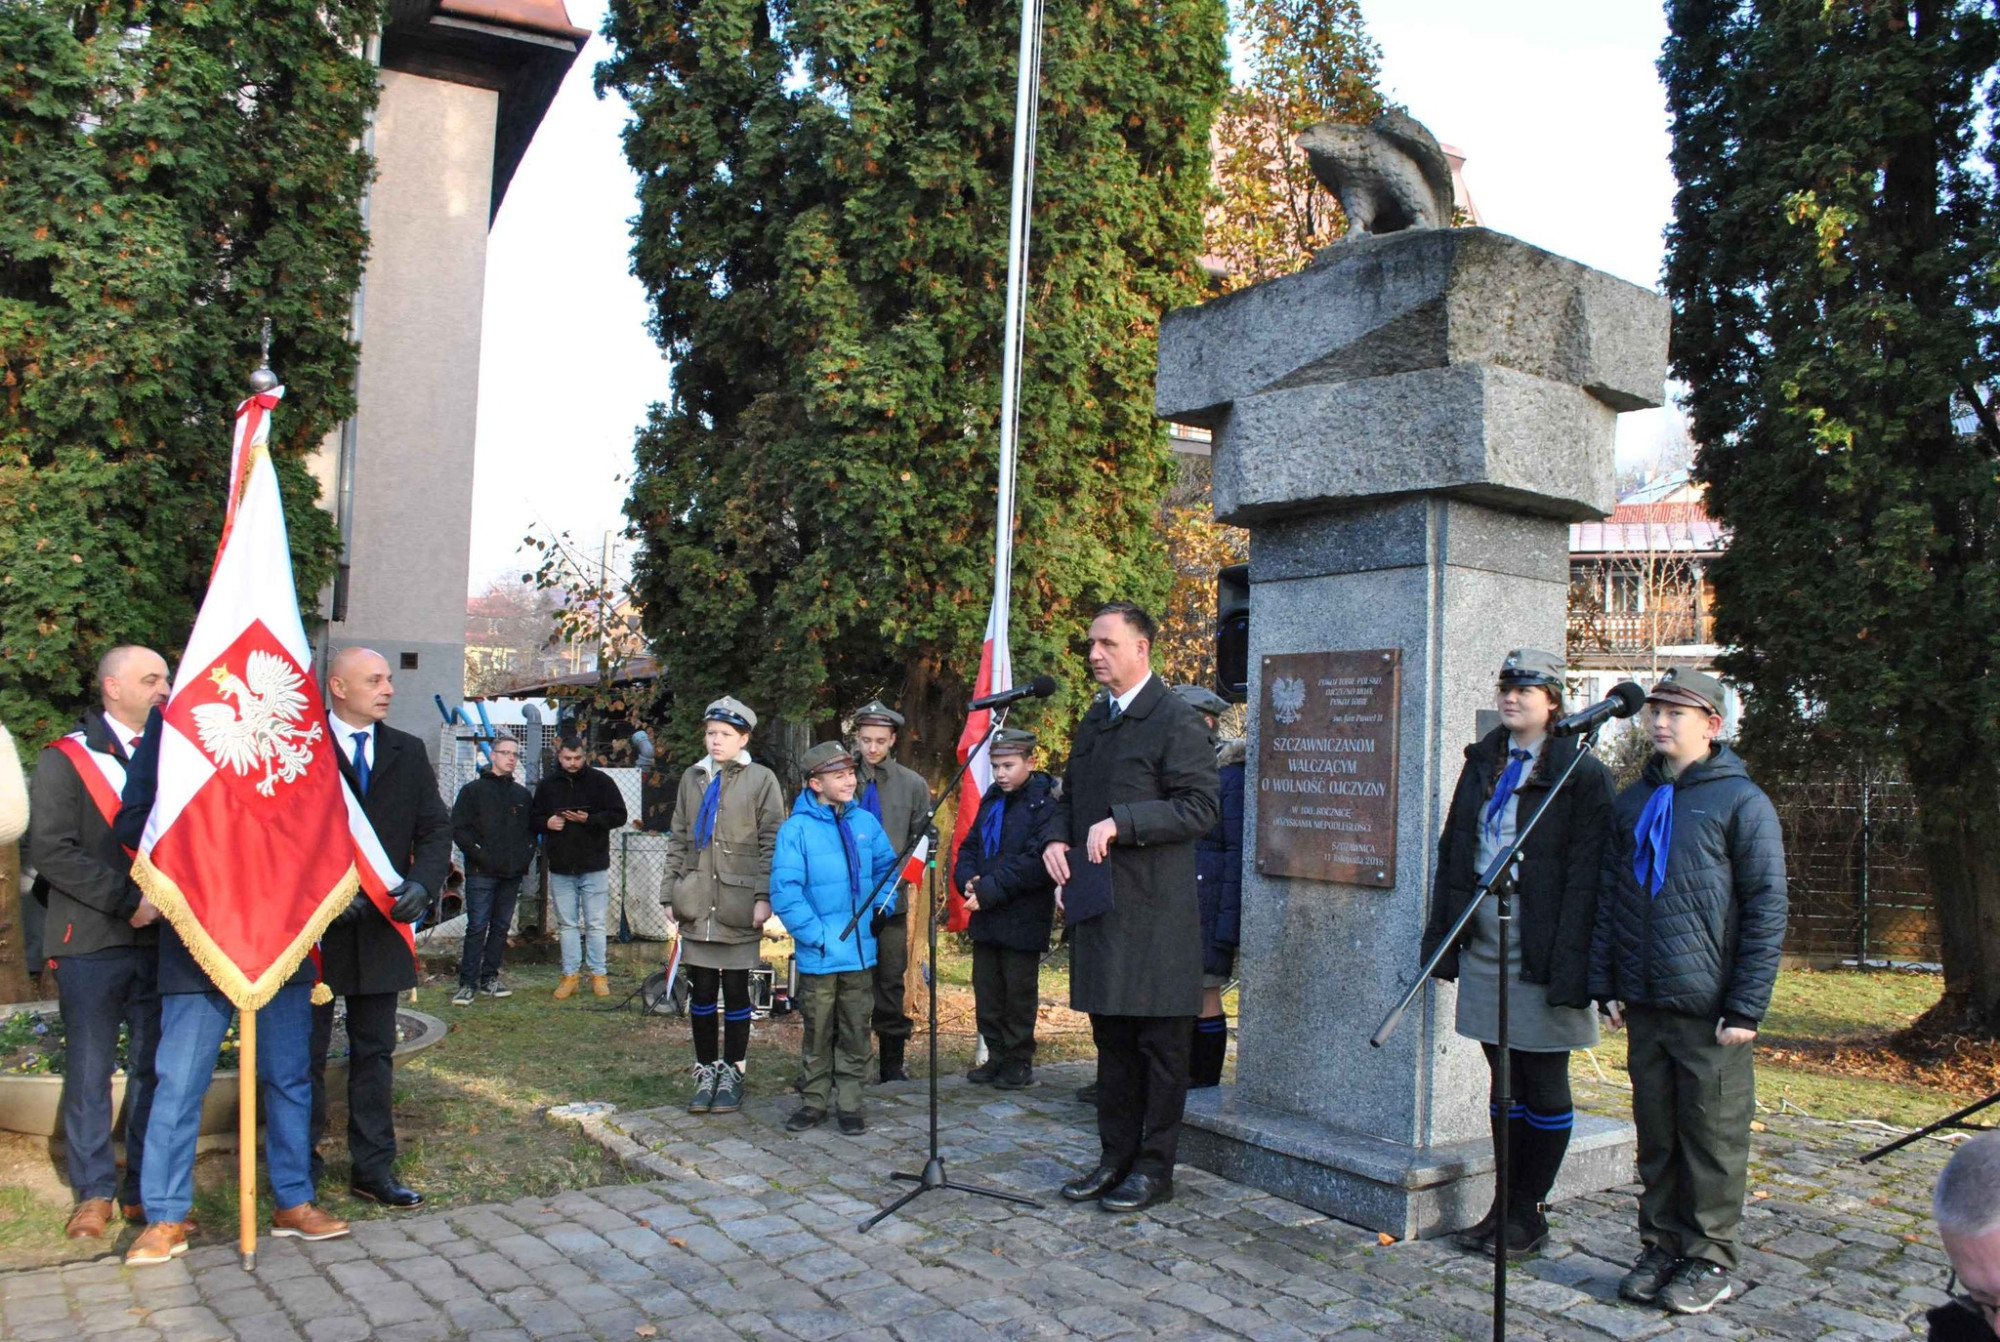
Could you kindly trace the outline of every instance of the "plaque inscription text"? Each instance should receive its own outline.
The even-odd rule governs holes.
[[[1395,885],[1398,723],[1400,652],[1394,649],[1274,655],[1262,658],[1256,847],[1258,872],[1270,876],[1302,877],[1387,888]]]

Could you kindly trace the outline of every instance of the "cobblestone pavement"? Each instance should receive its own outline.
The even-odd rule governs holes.
[[[1174,1203],[1122,1217],[1062,1204],[1054,1188],[1096,1152],[1087,1112],[1069,1097],[1085,1068],[1044,1068],[1039,1086],[1014,1094],[945,1083],[945,1156],[955,1177],[1042,1196],[1041,1210],[933,1191],[865,1237],[854,1225],[895,1192],[884,1172],[921,1166],[925,1094],[920,1082],[870,1091],[870,1132],[850,1139],[828,1126],[794,1137],[780,1128],[791,1103],[755,1099],[743,1115],[698,1119],[669,1109],[617,1116],[588,1125],[646,1182],[356,1225],[353,1238],[311,1245],[265,1239],[255,1276],[241,1272],[232,1246],[206,1246],[167,1266],[133,1273],[110,1259],[0,1277],[0,1338],[306,1342],[569,1339],[892,1339],[925,1342],[986,1338],[1468,1339],[1490,1337],[1490,1267],[1436,1242],[1381,1245],[1375,1235],[1195,1170],[1182,1170]],[[1559,1207],[1555,1248],[1514,1276],[1509,1336],[1518,1339],[1901,1339],[1941,1294],[1946,1265],[1927,1224],[1927,1191],[1947,1152],[1929,1141],[1869,1168],[1852,1164],[1881,1134],[1806,1119],[1773,1117],[1756,1142],[1744,1293],[1709,1316],[1684,1321],[1615,1301],[1615,1280],[1634,1251],[1630,1188]]]

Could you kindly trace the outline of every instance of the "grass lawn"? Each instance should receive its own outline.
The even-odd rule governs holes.
[[[421,989],[417,1007],[450,1023],[450,1037],[397,1067],[396,1115],[402,1150],[398,1173],[439,1209],[621,1182],[625,1172],[572,1129],[544,1118],[550,1105],[599,1099],[630,1109],[680,1103],[688,1092],[692,1052],[685,1020],[597,1010],[629,993],[649,964],[613,962],[613,998],[550,1000],[558,970],[545,964],[509,967],[513,998],[452,1008],[449,978]],[[1957,1073],[1940,1086],[1869,1077],[1872,1038],[1905,1025],[1934,1001],[1942,985],[1935,976],[1888,972],[1783,974],[1759,1049],[1759,1100],[1774,1109],[1782,1099],[1818,1117],[1919,1124],[1992,1089],[1982,1072]],[[88,1257],[127,1243],[74,1245],[59,1238],[69,1198],[43,1141],[0,1137],[0,1268]],[[948,938],[940,970],[940,1059],[947,1072],[968,1067],[974,1047],[969,953]],[[794,1019],[756,1024],[747,1079],[751,1099],[786,1104],[800,1029]],[[221,1151],[198,1161],[196,1217],[207,1240],[235,1234],[235,1153]],[[1577,1054],[1574,1070],[1580,1102],[1604,1112],[1626,1106],[1623,1037],[1610,1034],[1594,1055]],[[322,1205],[350,1219],[392,1215],[346,1196],[343,1098],[336,1095]],[[1040,1058],[1058,1061],[1092,1056],[1086,1021],[1058,1004],[1043,1006]],[[1067,965],[1059,954],[1042,969],[1044,1003],[1065,1002]],[[921,1033],[912,1041],[911,1059],[920,1069],[928,1049]]]

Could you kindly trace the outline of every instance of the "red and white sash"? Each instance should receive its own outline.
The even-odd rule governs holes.
[[[52,745],[70,760],[90,797],[108,826],[114,826],[121,807],[121,799],[126,780],[125,764],[112,754],[96,751],[89,747],[83,732],[77,731],[61,738]]]

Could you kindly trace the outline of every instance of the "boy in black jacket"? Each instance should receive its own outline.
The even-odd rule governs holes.
[[[989,748],[994,780],[957,855],[952,875],[971,913],[969,931],[974,947],[973,970],[977,1028],[992,1050],[987,1061],[966,1073],[969,1082],[1018,1089],[1032,1083],[1040,956],[1048,949],[1054,909],[1054,885],[1040,859],[1058,781],[1032,767],[1037,738],[1023,730],[1003,729]]]
[[[1591,991],[1614,1028],[1630,1023],[1629,1055],[1640,1180],[1639,1227],[1644,1251],[1619,1286],[1622,1297],[1685,1314],[1703,1313],[1733,1292],[1754,1103],[1752,1044],[1774,985],[1788,915],[1784,858],[1777,813],[1734,752],[1714,739],[1722,727],[1723,688],[1706,673],[1672,669],[1649,692],[1643,724],[1656,750],[1641,779],[1618,795],[1592,952]]]

